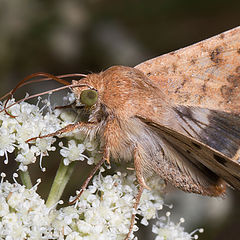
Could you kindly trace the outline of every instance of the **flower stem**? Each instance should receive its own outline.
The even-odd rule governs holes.
[[[30,176],[28,171],[22,171],[20,170],[19,172],[21,180],[24,186],[25,185],[28,189],[32,188],[32,184]]]
[[[73,172],[75,164],[75,162],[70,163],[68,166],[64,165],[63,161],[61,161],[55,177],[49,194],[48,198],[46,203],[47,207],[51,207],[53,205],[58,201],[59,201],[65,188],[65,187],[69,180]]]

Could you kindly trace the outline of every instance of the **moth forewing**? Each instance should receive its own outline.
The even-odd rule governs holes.
[[[168,53],[141,63],[135,67],[145,73],[163,92],[167,96],[169,101],[177,105],[195,106],[205,108],[226,111],[240,114],[240,30],[240,26],[220,34],[213,37],[192,45],[170,53]]]

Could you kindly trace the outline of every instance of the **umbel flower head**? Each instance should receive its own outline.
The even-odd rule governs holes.
[[[134,197],[137,192],[137,188],[134,183],[136,175],[118,172],[112,176],[108,175],[103,177],[101,173],[95,176],[92,183],[82,195],[76,205],[67,206],[57,210],[53,207],[47,207],[44,200],[37,194],[37,184],[30,189],[26,189],[26,187],[21,185],[16,182],[12,184],[3,180],[4,174],[2,174],[2,180],[0,186],[0,216],[1,220],[0,225],[0,238],[5,239],[77,239],[81,240],[100,239],[124,239],[129,230],[130,221],[133,210]],[[152,191],[144,190],[144,197],[141,199],[138,214],[143,217],[147,221],[156,217],[156,211],[162,209],[163,200],[159,195],[159,191],[162,191],[163,184],[161,180],[156,179],[158,184],[154,184]],[[153,228],[153,232],[159,235],[155,240],[166,239],[176,239],[187,240],[192,239],[192,235],[183,231],[183,227],[159,219],[157,224]],[[134,231],[138,231],[138,227],[135,224]],[[134,235],[130,236],[133,240]]]
[[[73,123],[76,117],[76,113],[72,112],[67,114],[58,110],[54,111],[49,111],[45,114],[42,112],[48,108],[48,104],[41,108],[39,106],[39,102],[35,105],[34,105],[23,102],[14,105],[6,111],[10,114],[6,114],[3,110],[0,114],[0,156],[5,156],[5,163],[8,163],[8,153],[12,153],[16,149],[16,156],[15,160],[20,163],[19,166],[19,170],[26,171],[29,164],[35,163],[37,157],[40,157],[40,164],[43,157],[48,155],[48,151],[56,151],[56,147],[52,145],[56,141],[56,137],[39,138],[38,137],[34,143],[26,143],[27,140],[31,138],[52,133],[62,128],[71,123]],[[94,160],[92,154],[95,156],[97,154],[95,150],[97,145],[88,141],[83,141],[74,135],[74,137],[69,140],[67,148],[61,143],[58,145],[62,148],[60,151],[61,155],[64,156],[64,162],[67,166],[70,162],[74,161],[87,159],[89,164],[93,164]],[[7,106],[14,104],[14,99],[10,99]],[[89,157],[82,154],[87,149]],[[2,104],[1,110],[4,105]]]
[[[194,230],[194,231],[189,234],[190,233],[185,232],[183,227],[180,225],[185,221],[184,218],[182,218],[180,219],[178,224],[173,223],[175,222],[170,221],[170,212],[167,212],[165,218],[164,216],[159,219],[153,226],[152,231],[153,233],[157,234],[155,240],[173,240],[171,239],[180,240],[185,240],[198,239],[198,235],[194,233],[198,232],[202,233],[203,231],[203,229],[202,228]]]
[[[0,155],[4,162],[8,163],[8,155],[16,153],[15,160],[19,163],[17,171],[21,177],[22,184],[18,183],[14,174],[14,184],[4,180],[5,174],[1,173],[0,194],[0,238],[9,240],[22,239],[35,239],[100,240],[117,240],[124,239],[129,231],[132,214],[137,212],[137,217],[141,219],[140,223],[148,226],[149,220],[157,218],[157,211],[163,209],[163,194],[165,185],[163,181],[156,177],[149,179],[148,184],[152,190],[144,190],[137,210],[133,208],[138,190],[136,178],[134,171],[121,170],[112,175],[107,175],[103,168],[95,176],[92,182],[74,205],[62,206],[60,198],[67,183],[71,178],[71,173],[76,162],[86,160],[88,164],[93,164],[98,162],[101,156],[98,150],[98,144],[87,139],[79,132],[68,133],[63,135],[64,139],[58,146],[53,145],[57,137],[38,138],[35,142],[25,142],[30,138],[54,132],[75,121],[77,114],[71,111],[66,112],[62,110],[52,111],[49,107],[49,101],[43,108],[39,107],[40,99],[36,105],[23,102],[16,104],[7,110],[9,114],[4,111],[0,112]],[[32,187],[28,169],[29,164],[35,164],[39,157],[41,170],[46,170],[42,165],[42,158],[47,159],[48,151],[58,151],[62,157],[61,162],[46,203],[37,192],[37,186],[40,181]],[[165,223],[161,217],[153,228],[153,232],[157,235],[156,239],[173,240],[177,239],[186,240],[193,238],[192,234],[185,233],[183,228],[173,224]],[[136,219],[130,239],[136,239],[134,233],[138,230]],[[11,99],[8,105],[13,104],[15,99]],[[70,202],[75,198],[70,197]]]

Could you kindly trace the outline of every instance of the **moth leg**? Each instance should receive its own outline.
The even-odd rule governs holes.
[[[111,130],[111,123],[107,123],[104,133],[105,142],[104,145],[103,154],[102,158],[92,170],[87,178],[84,182],[82,186],[81,187],[79,194],[77,196],[73,201],[69,202],[70,204],[74,204],[80,197],[83,192],[86,188],[89,183],[95,174],[99,169],[105,161],[109,164],[110,164],[110,152],[109,141],[109,137],[108,139],[109,134],[108,134]]]
[[[138,188],[138,193],[136,197],[136,200],[134,206],[134,212],[136,212],[139,205],[142,194],[144,187],[140,185],[139,190]],[[136,215],[136,213],[133,213],[131,217],[130,225],[129,230],[129,231],[125,239],[123,240],[127,240],[129,239],[133,229],[135,219]]]
[[[131,234],[133,228],[136,215],[136,213],[135,213],[137,209],[138,208],[142,193],[144,189],[145,188],[151,190],[150,187],[148,187],[145,181],[143,174],[143,168],[144,170],[142,159],[140,155],[139,147],[136,147],[134,150],[134,163],[136,174],[137,179],[140,186],[139,187],[138,192],[134,206],[134,213],[132,214],[130,224],[129,231],[125,239],[126,240],[128,240]]]
[[[152,189],[148,186],[147,185],[144,178],[143,172],[144,168],[142,159],[140,155],[139,147],[136,147],[134,150],[134,165],[136,173],[136,175],[138,182],[140,185],[140,186],[149,190],[150,190]]]
[[[88,185],[91,180],[95,174],[99,169],[105,161],[110,162],[109,157],[110,159],[110,152],[108,147],[106,146],[104,149],[103,153],[103,157],[102,158],[92,170],[87,178],[82,185],[80,189],[80,191],[76,197],[73,201],[69,202],[69,204],[74,204],[80,197],[83,192],[84,192]]]
[[[60,135],[64,133],[70,132],[78,128],[84,128],[88,129],[96,126],[97,124],[98,123],[94,123],[88,122],[90,123],[80,122],[76,122],[78,123],[70,124],[68,125],[63,128],[56,131],[52,133],[41,136],[31,138],[26,141],[27,143],[31,141],[35,140],[39,138],[41,139],[42,138],[50,137]]]

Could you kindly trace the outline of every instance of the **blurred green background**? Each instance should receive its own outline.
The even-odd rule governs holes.
[[[0,0],[0,94],[2,95],[14,87],[19,80],[32,73],[39,72],[48,72],[56,75],[67,73],[84,73],[97,72],[117,64],[134,66],[143,61],[162,54],[194,43],[240,25],[240,1],[227,0],[204,0],[200,1],[184,0],[93,0],[85,1],[69,0],[47,1],[25,0]],[[205,233],[200,235],[200,239],[240,239],[240,230],[239,226],[240,212],[239,202],[240,194],[230,191],[224,200],[218,199],[209,199],[182,193],[178,191],[169,193],[168,202],[175,202],[175,207],[171,212],[178,217],[185,217],[188,232],[198,227],[205,227]],[[53,88],[57,84],[48,82],[41,85],[33,85],[25,88],[24,92],[34,93]],[[75,189],[80,187],[79,176],[74,175],[75,187],[69,190],[69,194],[74,194]],[[54,164],[48,170],[54,173],[58,163]],[[143,234],[139,239],[154,238]],[[61,102],[59,97],[53,101]]]

